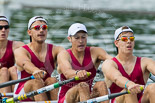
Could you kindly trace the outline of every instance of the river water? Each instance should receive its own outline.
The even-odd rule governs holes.
[[[49,22],[48,26],[49,26],[47,39],[46,42],[51,43],[65,47],[67,50],[71,45],[67,39],[67,32],[69,27],[72,23],[79,22],[83,23],[87,26],[89,36],[88,37],[88,45],[91,46],[97,46],[102,48],[106,50],[110,55],[115,56],[116,52],[115,47],[113,42],[114,40],[114,32],[118,27],[127,25],[131,27],[134,31],[134,32],[136,43],[134,51],[134,55],[138,56],[149,57],[155,59],[155,27],[155,17],[154,13],[140,13],[136,11],[134,12],[128,12],[118,11],[110,10],[112,11],[97,10],[89,9],[85,10],[81,9],[76,9],[64,8],[62,9],[45,7],[33,7],[23,6],[22,8],[14,10],[10,10],[9,16],[11,24],[9,39],[22,41],[25,43],[29,43],[29,37],[27,33],[27,28],[28,20],[32,17],[38,15],[45,17],[48,21]]]
[[[10,21],[11,21],[11,26],[9,38],[15,40],[20,40],[26,43],[30,42],[29,41],[29,37],[26,32],[27,28],[28,21],[31,17],[36,15],[40,15],[44,17],[48,20],[49,24],[47,42],[52,43],[56,45],[60,45],[66,48],[66,49],[70,47],[70,44],[67,39],[67,32],[69,27],[72,23],[79,22],[84,23],[87,27],[89,36],[88,37],[88,45],[93,46],[98,46],[103,48],[110,54],[114,56],[115,56],[115,47],[113,42],[114,40],[113,38],[115,29],[116,29],[121,26],[126,25],[131,27],[134,31],[136,42],[134,53],[137,56],[143,56],[150,57],[154,59],[155,59],[155,34],[154,36],[155,30],[155,15],[149,14],[138,14],[134,13],[108,12],[88,11],[72,10],[55,9],[33,8],[22,8],[24,9],[13,11],[12,13]]]

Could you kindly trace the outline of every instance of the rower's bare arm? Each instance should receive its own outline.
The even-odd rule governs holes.
[[[62,51],[66,49],[62,48],[64,47],[58,46],[53,45],[52,56],[53,54],[54,60],[54,64],[56,68],[57,64],[57,62],[58,54]]]
[[[58,54],[58,70],[61,75],[62,72],[67,79],[75,77],[76,73],[76,71],[72,69],[71,63],[71,59],[69,53],[65,50],[62,51],[62,52]]]
[[[32,63],[27,51],[23,48],[21,47],[17,49],[16,49],[14,53],[15,54],[15,58],[16,64],[20,67],[20,71],[24,70],[30,74],[32,74],[36,77],[35,78],[39,78],[37,77],[42,78],[46,75],[46,72],[42,70],[41,70],[38,68]],[[36,76],[34,74],[34,73],[38,75]],[[45,73],[44,74],[44,75],[41,74]]]
[[[108,54],[105,50],[99,47],[91,47],[92,49],[91,50],[92,54],[93,54],[97,55],[97,59],[102,60],[103,61],[107,59],[111,59],[112,57],[112,56]]]
[[[13,41],[13,51],[18,48],[26,44],[22,43],[24,42],[19,41]]]
[[[60,46],[56,46],[56,51],[57,55],[62,51],[66,49]]]
[[[117,68],[117,66],[112,60],[108,59],[107,60],[103,62],[102,66],[102,70],[106,78],[111,81],[118,85],[120,87],[125,88],[125,84],[128,80],[128,79],[122,76],[122,75]],[[128,87],[131,85],[136,84],[133,82],[129,82],[127,86]]]
[[[155,74],[155,61],[153,59],[144,57],[142,59],[142,67],[144,65],[145,66],[147,70],[145,70],[145,72],[148,71],[152,73],[154,76]]]

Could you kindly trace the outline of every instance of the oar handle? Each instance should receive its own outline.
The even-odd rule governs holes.
[[[127,91],[118,93],[116,93],[109,95],[109,99],[112,99],[119,96],[126,94],[130,94],[131,93],[128,89]],[[144,87],[143,89],[143,86],[140,86],[140,90],[143,91]]]
[[[143,86],[140,86],[140,90],[143,91],[144,90]],[[129,95],[131,93],[128,89],[127,92]]]
[[[99,97],[87,100],[88,101],[78,102],[79,103],[96,103],[104,101],[115,98],[122,95],[126,94],[130,94],[130,91],[129,90],[124,92],[114,93],[112,94]],[[143,90],[143,86],[140,86],[140,89]]]
[[[66,84],[70,82],[80,80],[78,76],[75,76],[74,78],[62,81],[55,83],[54,87],[57,88]],[[87,74],[87,76],[90,76],[91,75],[88,71]]]
[[[75,80],[79,80],[79,77],[77,76],[75,76]],[[88,71],[87,74],[88,77],[91,75]]]

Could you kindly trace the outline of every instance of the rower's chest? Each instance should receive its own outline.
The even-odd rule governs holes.
[[[45,60],[47,52],[42,52],[40,53],[34,53],[39,60],[43,62],[45,62]]]
[[[0,49],[0,59],[3,57],[6,51],[6,47],[5,49]]]
[[[135,62],[132,62],[128,63],[122,63],[122,65],[124,69],[124,70],[129,76],[131,74],[134,69],[135,65]]]

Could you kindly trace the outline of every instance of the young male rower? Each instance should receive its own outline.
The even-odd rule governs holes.
[[[76,102],[88,100],[90,98],[91,98],[104,95],[108,93],[105,83],[102,81],[103,82],[98,82],[94,85],[93,90],[94,91],[91,91],[92,83],[96,74],[96,71],[102,60],[113,58],[109,55],[108,55],[106,51],[101,48],[97,47],[88,47],[87,44],[87,38],[88,36],[86,26],[80,23],[74,23],[69,27],[68,34],[68,40],[71,42],[72,46],[71,48],[66,51],[61,52],[58,56],[58,71],[60,74],[61,79],[62,81],[68,79],[78,76],[80,79],[80,81],[77,81],[69,83],[61,87],[61,89],[59,95],[59,99],[58,103],[64,103],[64,102],[66,99],[66,103],[76,103]],[[91,74],[89,78],[87,75],[87,71],[88,72]]]
[[[0,16],[0,84],[6,82],[10,80],[16,80],[17,78],[16,67],[14,66],[15,62],[14,56],[13,52],[19,47],[24,45],[24,43],[18,41],[14,41],[8,40],[9,30],[9,20],[4,16]],[[9,87],[5,87],[0,89],[0,93],[4,93],[13,92],[13,90],[14,86],[13,85],[11,89],[11,86],[7,86]]]
[[[131,93],[132,94],[127,94],[112,100],[112,102],[110,103],[138,103],[139,100],[139,103],[155,103],[155,84],[151,84],[146,87],[144,91],[144,95],[140,89],[140,86],[144,86],[146,83],[149,77],[150,72],[155,75],[155,61],[152,60],[152,59],[145,57],[138,57],[133,55],[133,51],[135,44],[135,39],[134,34],[132,29],[127,26],[125,26],[118,28],[115,32],[114,39],[115,39],[114,43],[118,51],[118,52],[117,56],[112,59],[107,60],[103,63],[102,68],[103,71],[105,76],[105,81],[111,93],[115,93],[127,90],[128,89]]]
[[[15,58],[17,66],[18,72],[18,79],[21,79],[32,75],[36,78],[33,80],[29,80],[25,82],[22,82],[16,85],[15,86],[15,96],[21,94],[36,90],[43,87],[54,83],[57,82],[56,78],[52,77],[51,76],[52,71],[53,72],[57,58],[58,52],[59,54],[62,50],[66,50],[62,47],[58,46],[56,46],[52,44],[45,43],[45,42],[47,35],[48,24],[46,20],[43,17],[39,16],[35,16],[30,19],[28,25],[28,34],[30,37],[31,42],[16,50],[15,53]],[[58,89],[56,89],[49,92],[50,96],[45,93],[40,94],[26,100],[30,101],[33,100],[38,101],[42,101],[50,99],[51,100],[55,100],[57,99]]]

